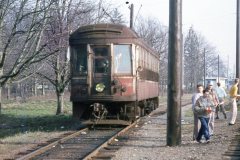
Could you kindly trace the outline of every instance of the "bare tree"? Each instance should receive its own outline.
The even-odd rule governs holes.
[[[45,48],[49,42],[49,40],[44,42],[42,40],[43,36],[43,32],[46,26],[48,19],[48,14],[52,1],[45,3],[39,0],[21,0],[17,1],[11,0],[0,0],[0,64],[0,93],[2,88],[9,80],[13,80],[21,73],[23,77],[29,76],[26,71],[32,64],[37,63],[49,56],[49,54],[44,52]],[[0,111],[1,109],[1,101],[0,103]]]
[[[200,45],[200,40],[198,34],[194,31],[192,27],[189,30],[187,35],[185,39],[184,48],[184,81],[185,79],[184,83],[187,88],[194,89],[199,77],[198,72],[202,70],[200,69],[203,63],[201,54]],[[200,78],[201,78],[203,74],[200,74]]]
[[[55,39],[48,48],[49,52],[57,49],[59,51],[47,59],[43,65],[45,65],[41,69],[37,74],[46,79],[54,86],[57,98],[57,106],[56,115],[63,113],[64,106],[63,102],[64,92],[69,83],[70,79],[69,63],[68,52],[68,41],[70,32],[74,30],[78,27],[86,22],[89,22],[88,16],[94,11],[94,7],[89,3],[84,3],[81,0],[77,1],[70,0],[68,1],[55,0],[54,4],[51,11],[51,23],[48,24],[48,28],[45,33],[46,39],[51,37]],[[79,17],[82,17],[82,21],[79,20]],[[85,16],[87,20],[84,19]]]
[[[93,23],[110,23],[119,24],[123,24],[127,21],[124,18],[123,14],[121,14],[119,10],[113,5],[115,4],[110,3],[105,0],[99,0],[99,2],[95,1],[95,10],[96,11],[92,12],[94,18],[92,19],[94,20]]]
[[[57,108],[56,115],[63,113],[63,107],[64,109],[63,100],[64,92],[70,80],[69,66],[68,51],[68,42],[69,34],[80,26],[88,24],[103,22],[108,22],[114,20],[114,22],[121,22],[121,17],[120,13],[116,9],[114,13],[108,4],[101,0],[99,2],[93,1],[71,0],[65,1],[59,0],[55,0],[50,12],[51,18],[51,23],[48,24],[48,27],[45,33],[46,39],[53,38],[54,40],[48,47],[49,52],[56,50],[57,48],[58,52],[47,59],[44,63],[44,67],[37,67],[42,69],[36,73],[46,79],[55,87],[57,98]]]
[[[105,12],[106,17],[104,17],[104,21],[107,22],[108,22],[116,24],[124,24],[126,22],[123,17],[123,15],[119,12],[117,8],[113,9],[114,10],[106,11],[103,7],[104,14]]]
[[[206,73],[206,76],[217,76],[218,72],[218,57],[217,53],[216,48],[211,45],[205,40],[203,36],[202,36],[193,29],[193,27],[190,27],[186,36],[185,35],[184,48],[184,84],[187,90],[191,91],[195,88],[197,84],[203,81],[204,73],[204,68]],[[225,67],[222,64],[223,68]],[[220,61],[221,63],[221,58]]]

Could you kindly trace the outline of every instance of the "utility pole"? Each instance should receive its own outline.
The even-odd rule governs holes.
[[[229,55],[228,55],[227,68],[227,88],[229,88]]]
[[[206,87],[206,60],[205,47],[204,50],[204,54],[203,52],[204,56],[204,83],[203,84],[205,89]]]
[[[240,45],[239,40],[240,36],[239,29],[240,25],[239,27],[240,15],[240,10],[239,12],[240,7],[240,3],[239,0],[237,0],[237,8],[236,23],[236,78],[240,78],[240,63],[238,62],[240,62],[239,58],[240,60],[239,45]],[[238,90],[238,94],[240,94],[240,90]],[[240,84],[237,86],[240,87]]]
[[[181,143],[181,94],[182,84],[181,79],[182,65],[181,67],[182,61],[182,52],[181,54],[182,48],[181,50],[182,40],[182,0],[170,0],[169,3],[169,30],[168,61],[168,88],[167,111],[167,145],[169,146],[173,146],[180,145]]]
[[[131,4],[129,10],[130,8],[130,28],[133,29],[133,24],[134,10],[134,6],[135,5]]]
[[[220,80],[220,78],[219,75],[220,77],[219,72],[219,68],[220,70],[219,65],[219,54],[218,57],[218,83]]]
[[[133,29],[133,24],[134,10],[134,6],[132,3],[131,6],[130,4],[128,8],[130,9],[130,28]],[[129,4],[128,0],[127,2],[126,0],[126,4]]]

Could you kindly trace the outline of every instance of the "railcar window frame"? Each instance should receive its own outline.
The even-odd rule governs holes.
[[[88,58],[87,45],[85,44],[79,44],[81,45],[77,45],[71,46],[72,63],[73,63],[72,69],[73,75],[87,75],[88,67]]]
[[[105,45],[93,44],[91,45],[90,46],[90,52],[93,53],[93,72],[96,74],[107,74],[111,72],[111,67],[110,58],[111,56],[110,45]],[[104,50],[106,51],[103,51]]]
[[[114,74],[130,74],[128,75],[132,74],[132,45],[130,44],[113,44],[113,57],[114,69],[113,67]],[[116,48],[117,47],[119,48]]]

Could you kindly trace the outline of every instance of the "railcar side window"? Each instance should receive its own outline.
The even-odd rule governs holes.
[[[131,46],[129,45],[114,45],[114,54],[113,52],[114,60],[114,72],[117,73],[121,74],[121,73],[125,74],[126,73],[131,73]]]
[[[73,59],[74,69],[74,73],[86,74],[87,72],[87,49],[86,45],[81,45],[79,46],[75,46],[72,48],[73,52]]]

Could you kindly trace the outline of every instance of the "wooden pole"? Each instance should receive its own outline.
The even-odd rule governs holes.
[[[239,0],[237,0],[237,8],[236,23],[236,78],[240,78],[240,65],[239,61],[240,63],[239,44],[240,46],[239,39],[240,35],[238,34],[240,34],[239,29],[240,13],[239,8],[240,10],[240,4]],[[240,94],[240,89],[238,89],[238,94]],[[240,88],[240,83],[238,87]]]
[[[220,82],[220,69],[219,66],[220,68],[219,64],[220,66],[219,58],[219,54],[218,57],[218,81],[216,82]]]
[[[181,87],[182,83],[181,82],[181,76],[182,68],[181,64],[182,58],[181,47],[182,43],[182,0],[170,0],[169,3],[169,37],[168,60],[168,88],[167,121],[167,145],[169,146],[173,146],[180,145],[181,143]]]
[[[204,83],[204,88],[206,88],[206,60],[205,47],[204,50],[204,54],[203,52],[204,56],[204,82],[203,85]]]
[[[134,5],[132,3],[130,6],[130,28],[133,29],[133,23],[134,9]]]

